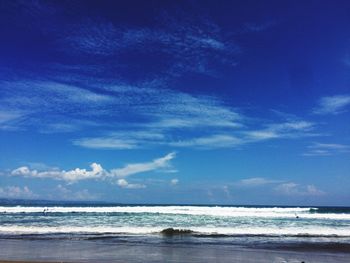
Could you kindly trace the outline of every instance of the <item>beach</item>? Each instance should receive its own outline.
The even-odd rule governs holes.
[[[206,262],[259,262],[263,263],[280,262],[291,262],[295,263],[300,262],[316,263],[325,262],[350,262],[350,251],[331,251],[323,249],[315,249],[307,251],[303,251],[292,249],[258,249],[224,245],[205,245],[199,244],[193,245],[170,244],[168,243],[155,245],[149,244],[127,244],[113,242],[77,241],[57,240],[48,242],[41,240],[0,240],[0,254],[1,262],[15,261],[28,262],[133,262],[191,262],[195,263]]]

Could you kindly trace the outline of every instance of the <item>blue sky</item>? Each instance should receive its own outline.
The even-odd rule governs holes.
[[[74,1],[0,1],[0,197],[60,200],[98,200],[128,203],[273,204],[288,205],[349,205],[350,195],[350,4],[345,1]]]

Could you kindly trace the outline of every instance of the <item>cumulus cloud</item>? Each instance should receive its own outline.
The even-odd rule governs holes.
[[[38,196],[32,192],[27,186],[22,187],[16,186],[7,186],[5,187],[0,187],[0,197],[3,198],[30,198],[35,198]]]
[[[19,176],[39,178],[50,178],[68,181],[71,182],[88,179],[95,179],[103,177],[106,175],[106,171],[102,167],[101,165],[93,162],[90,166],[91,170],[82,169],[78,168],[68,171],[55,169],[51,170],[43,171],[39,171],[34,169],[30,169],[28,166],[23,166],[13,170],[11,174],[15,176]]]
[[[350,104],[350,95],[336,95],[334,96],[330,96],[321,98],[318,105],[313,111],[316,114],[338,114],[346,111],[346,109]]]
[[[153,171],[160,171],[165,172],[169,169],[173,171],[170,161],[177,155],[173,152],[168,154],[163,157],[155,159],[149,162],[128,164],[121,168],[108,170],[104,169],[100,164],[94,163],[90,165],[91,169],[90,170],[78,168],[66,171],[67,170],[60,170],[56,168],[51,170],[39,171],[35,169],[31,169],[27,166],[23,166],[15,169],[11,171],[11,175],[16,176],[21,176],[35,178],[48,178],[65,181],[71,183],[83,180],[93,179],[98,180],[110,179],[117,178],[117,184],[122,187],[127,188],[134,189],[139,188],[143,188],[146,186],[139,184],[129,184],[124,178],[135,174]]]

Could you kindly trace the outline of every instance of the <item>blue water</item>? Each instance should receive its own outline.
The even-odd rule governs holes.
[[[304,243],[331,244],[350,244],[350,208],[342,207],[291,207],[235,206],[200,206],[188,205],[184,206],[172,205],[127,205],[92,203],[60,203],[30,202],[24,203],[0,203],[0,239],[73,239],[104,240],[122,242],[140,242],[157,243],[161,242],[198,243],[223,243],[244,245],[248,244],[261,245],[291,242],[300,244]]]

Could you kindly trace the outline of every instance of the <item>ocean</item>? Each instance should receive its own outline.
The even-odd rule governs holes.
[[[320,246],[349,251],[350,245],[350,207],[297,207],[251,206],[175,205],[124,205],[93,203],[27,203],[0,203],[0,239],[61,240],[101,240],[111,242],[120,242],[157,244],[165,242],[187,244],[220,244],[250,247],[285,247],[292,246],[301,248],[305,247]]]

